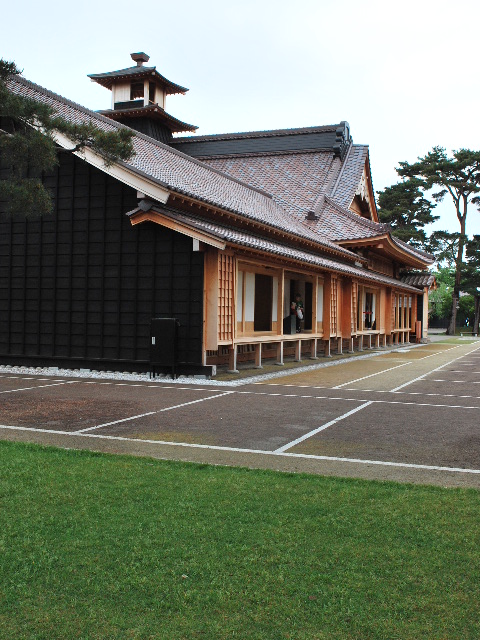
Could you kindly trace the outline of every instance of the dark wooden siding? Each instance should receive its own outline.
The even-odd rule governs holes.
[[[182,141],[182,138],[175,139],[169,144],[177,150],[194,157],[204,157],[220,155],[230,155],[250,153],[260,153],[297,151],[317,149],[332,149],[336,139],[335,131],[296,134],[272,136],[240,138],[229,138],[221,140],[187,141]]]
[[[14,356],[46,363],[65,360],[78,361],[86,367],[102,364],[125,368],[136,368],[149,360],[150,322],[152,317],[174,317],[179,319],[179,361],[201,364],[203,321],[203,254],[192,251],[191,239],[148,222],[133,228],[125,214],[137,205],[136,191],[72,156],[62,154],[61,163],[55,174],[45,177],[45,184],[51,189],[55,199],[54,215],[31,219],[18,218],[10,219],[0,218],[0,362],[10,361]]]

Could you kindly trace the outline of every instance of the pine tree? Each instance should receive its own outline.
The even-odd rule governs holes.
[[[448,332],[451,336],[455,334],[456,314],[461,289],[465,247],[467,240],[466,224],[469,204],[478,202],[480,191],[480,151],[474,151],[467,149],[463,149],[453,152],[452,158],[448,156],[444,148],[435,146],[431,151],[414,163],[401,162],[400,167],[397,171],[399,175],[410,180],[415,179],[419,181],[419,187],[424,193],[438,187],[439,190],[431,195],[436,203],[442,201],[448,193],[452,199],[455,207],[456,216],[460,226],[455,259],[455,280],[452,301],[452,309]]]
[[[10,77],[21,74],[14,63],[0,59],[0,157],[3,179],[0,180],[0,201],[4,202],[3,210],[8,215],[41,215],[52,211],[52,198],[42,182],[42,173],[51,171],[58,163],[58,157],[60,153],[81,151],[87,147],[99,154],[107,166],[119,160],[127,160],[133,155],[132,131],[122,128],[117,131],[107,132],[97,128],[93,122],[78,125],[70,123],[55,114],[48,105],[16,95],[9,91],[7,84]],[[72,143],[72,147],[66,150],[57,146],[55,139],[55,132],[63,133]]]

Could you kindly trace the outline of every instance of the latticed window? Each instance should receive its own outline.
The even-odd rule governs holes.
[[[220,254],[218,264],[218,282],[219,286],[218,303],[218,320],[219,340],[229,340],[233,339],[233,332],[234,322],[233,313],[234,279],[234,257],[228,255]]]
[[[357,281],[352,283],[352,287],[351,316],[351,332],[352,334],[356,333],[357,318],[358,310],[358,285]]]
[[[331,289],[330,312],[330,334],[334,336],[337,332],[337,311],[338,289],[338,282],[336,277],[332,276],[331,281]]]

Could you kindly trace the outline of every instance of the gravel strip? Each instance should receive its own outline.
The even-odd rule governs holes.
[[[360,360],[367,359],[391,352],[407,352],[411,349],[426,346],[422,344],[410,344],[404,347],[395,347],[378,350],[364,355],[348,357],[337,360],[290,368],[278,372],[247,377],[243,377],[240,371],[238,380],[220,381],[207,379],[203,376],[179,376],[174,380],[168,375],[159,375],[151,379],[148,373],[138,373],[107,371],[99,371],[87,369],[66,369],[55,367],[33,367],[0,365],[0,374],[11,374],[90,379],[109,380],[171,384],[211,385],[217,387],[236,387],[263,381],[333,366],[337,366],[351,362],[353,358]]]

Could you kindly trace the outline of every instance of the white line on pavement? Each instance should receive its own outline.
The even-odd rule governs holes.
[[[221,451],[281,457],[286,457],[311,460],[386,466],[401,468],[407,468],[423,470],[442,471],[455,473],[480,474],[479,469],[449,467],[408,463],[350,458],[327,456],[319,456],[311,454],[307,454],[228,447],[167,441],[151,440],[118,436],[110,436],[102,434],[84,433],[75,433],[64,431],[57,431],[42,429],[0,425],[0,429],[37,432],[41,433],[70,436],[74,435],[85,438],[92,438],[117,441],[131,442],[137,444],[141,443],[164,446],[173,446],[187,448]]]
[[[399,391],[399,390],[416,382],[423,379],[427,376],[435,372],[440,370],[454,362],[470,354],[464,354],[452,360],[451,360],[444,364],[432,370],[431,370],[420,376],[391,390],[393,392]]]
[[[76,380],[72,381],[66,381],[58,383],[49,384],[43,385],[39,385],[32,387],[22,388],[10,390],[0,391],[0,394],[12,393],[29,390],[34,390],[48,387],[59,386],[67,384],[73,384],[77,382]]]
[[[406,366],[412,363],[412,361],[408,361],[399,365],[386,369],[380,371],[369,375],[346,382],[335,386],[331,388],[335,389],[339,389],[343,387],[375,376],[380,375],[392,370],[402,367]]]
[[[90,431],[109,426],[126,422],[140,418],[176,409],[221,397],[234,393],[233,391],[227,391],[216,395],[207,397],[169,407],[164,408],[160,410],[146,413],[98,425],[84,429],[72,432],[72,434],[79,435]]]
[[[296,439],[277,449],[274,453],[282,453],[303,441],[313,436],[331,426],[355,413],[372,404],[372,400],[367,402],[323,425]]]

